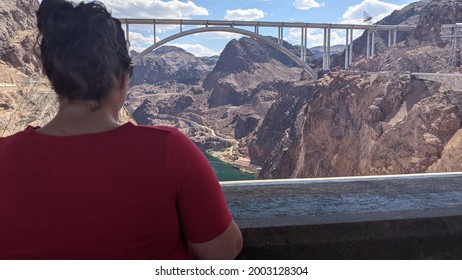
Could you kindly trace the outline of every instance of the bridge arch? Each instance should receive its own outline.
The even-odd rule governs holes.
[[[301,60],[301,59],[286,48],[279,44],[259,34],[243,29],[231,27],[202,27],[188,30],[172,35],[154,44],[146,49],[136,56],[133,60],[136,64],[143,56],[151,52],[161,46],[173,40],[186,36],[198,33],[209,32],[226,32],[242,34],[250,37],[255,38],[268,44],[280,51],[290,59],[294,62],[306,72],[315,80],[317,79],[317,73],[309,66]]]

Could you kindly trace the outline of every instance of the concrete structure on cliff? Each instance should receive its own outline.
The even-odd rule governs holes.
[[[323,70],[329,70],[331,66],[330,58],[331,56],[331,31],[336,29],[345,30],[346,34],[345,65],[345,70],[353,61],[353,30],[363,30],[367,32],[367,36],[366,57],[374,56],[377,34],[379,32],[388,32],[388,47],[394,46],[397,42],[398,32],[409,32],[415,29],[415,25],[363,25],[319,23],[287,22],[240,21],[206,20],[166,19],[129,19],[120,19],[125,25],[126,37],[128,42],[130,42],[129,32],[130,26],[135,24],[152,25],[154,36],[153,45],[142,52],[135,59],[135,61],[139,59],[145,54],[154,50],[162,45],[179,38],[197,33],[206,32],[227,32],[236,33],[252,37],[265,42],[271,45],[282,52],[308,73],[313,79],[317,79],[316,73],[306,64],[308,36],[308,29],[324,29],[323,58]],[[283,46],[284,34],[284,28],[301,28],[301,39],[300,37],[301,53],[299,58]],[[157,42],[156,35],[156,27],[159,25],[179,25],[179,32],[175,34]],[[266,37],[259,34],[259,27],[278,28],[278,37],[276,43]],[[184,26],[194,26],[194,29],[183,30]],[[253,28],[253,32],[242,28],[250,28]]]
[[[446,24],[442,25],[441,30],[441,36],[444,41],[453,43],[452,44],[451,50],[448,63],[448,67],[460,67],[462,64],[462,55],[461,51],[462,47],[462,23],[457,23],[455,24]]]

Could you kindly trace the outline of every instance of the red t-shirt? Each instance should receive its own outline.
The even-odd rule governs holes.
[[[196,243],[209,241],[224,232],[232,220],[218,181],[211,167],[202,153],[189,139],[176,129],[164,127],[143,127],[128,123],[114,130],[100,133],[65,137],[48,136],[38,133],[31,127],[15,135],[0,139],[0,259],[183,259],[194,258],[185,240]]]

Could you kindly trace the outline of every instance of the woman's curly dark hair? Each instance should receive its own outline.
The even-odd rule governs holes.
[[[58,95],[66,98],[70,101],[81,100],[93,100],[100,101],[115,87],[119,85],[121,75],[130,71],[131,60],[128,53],[127,44],[120,21],[112,17],[103,4],[99,2],[82,3],[76,4],[63,0],[43,0],[37,12],[37,18],[39,53],[43,66],[44,71]]]

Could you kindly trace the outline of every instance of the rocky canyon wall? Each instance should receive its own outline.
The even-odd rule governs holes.
[[[302,119],[287,128],[283,137],[274,143],[291,142],[286,148],[277,145],[265,162],[260,173],[261,178],[323,177],[361,175],[390,174],[411,173],[460,170],[460,164],[453,161],[460,158],[461,146],[457,146],[460,140],[461,111],[453,97],[456,92],[446,90],[438,83],[413,79],[409,74],[379,74],[371,76],[347,75],[339,73],[330,73],[318,81],[314,87],[305,89],[306,95],[313,95],[312,100],[308,100],[303,108],[298,114]],[[285,109],[276,107],[269,111],[280,115]],[[257,148],[263,146],[256,141]]]

